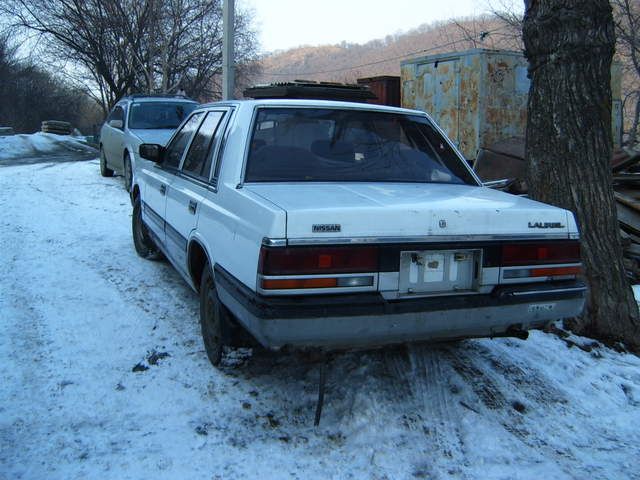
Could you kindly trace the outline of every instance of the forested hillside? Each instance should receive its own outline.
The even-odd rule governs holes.
[[[461,19],[423,25],[413,30],[370,41],[364,44],[352,44],[344,42],[334,45],[312,46],[302,46],[284,51],[275,52],[263,57],[256,70],[261,71],[248,82],[254,84],[290,81],[295,79],[353,83],[359,78],[382,75],[400,75],[400,63],[405,60],[422,56],[455,51],[462,51],[474,48],[500,49],[522,51],[521,32],[517,25],[518,17],[506,15],[506,20],[492,16]],[[629,54],[629,41],[619,36],[615,61],[621,64],[623,69],[621,97],[623,101],[625,132],[636,131],[640,109],[640,78]],[[640,53],[640,41],[633,44]],[[632,33],[636,30],[628,29]]]
[[[314,46],[304,46],[267,55],[262,60],[262,74],[257,79],[258,83],[276,82],[298,79],[325,81],[351,82],[359,78],[380,75],[400,75],[400,62],[409,58],[432,54],[474,48],[497,48],[513,50],[520,50],[521,46],[518,32],[504,22],[493,17],[481,17],[426,25],[402,34],[390,35],[382,39],[373,40],[365,44],[350,44],[345,42],[336,45]]]

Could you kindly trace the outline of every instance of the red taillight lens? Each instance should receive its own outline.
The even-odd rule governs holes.
[[[531,277],[545,277],[568,276],[573,276],[578,275],[582,273],[582,268],[579,266],[575,266],[573,267],[557,267],[537,268],[531,269],[530,274]]]
[[[502,246],[502,266],[516,266],[546,264],[555,264],[576,263],[580,263],[580,246],[578,241],[563,241],[559,242],[535,243],[508,244]]]
[[[297,275],[331,273],[355,273],[374,272],[378,270],[378,251],[377,247],[361,246],[355,247],[330,247],[326,248],[316,247],[300,247],[272,248],[262,247],[260,255],[260,264],[259,273],[266,275]]]
[[[333,288],[338,286],[337,278],[307,278],[305,279],[263,279],[261,285],[263,289],[279,290],[284,289],[299,289],[322,288]]]

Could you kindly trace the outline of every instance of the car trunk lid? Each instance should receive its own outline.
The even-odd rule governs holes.
[[[247,189],[274,203],[287,212],[287,239],[292,240],[360,239],[367,238],[400,240],[407,237],[432,237],[436,241],[454,237],[464,238],[515,236],[525,238],[566,238],[577,235],[577,228],[572,215],[565,210],[520,197],[482,187],[446,184],[324,183],[255,183],[244,185]]]

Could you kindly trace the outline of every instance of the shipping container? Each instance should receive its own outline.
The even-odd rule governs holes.
[[[377,76],[373,77],[363,78],[357,79],[357,84],[368,87],[372,93],[376,95],[377,99],[368,100],[369,103],[399,107],[401,105],[400,84],[400,77],[396,76]]]
[[[526,127],[528,94],[530,83],[527,73],[528,62],[521,52],[475,49],[468,51],[434,55],[409,60],[401,62],[402,106],[427,112],[440,125],[469,161],[473,161],[481,148],[488,148],[495,143],[511,137],[524,137]],[[614,144],[619,145],[621,140],[622,124],[620,93],[621,72],[619,66],[612,67],[612,85],[613,97],[612,112]]]

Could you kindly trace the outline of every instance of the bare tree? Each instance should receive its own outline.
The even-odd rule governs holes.
[[[85,95],[50,73],[39,68],[30,61],[18,59],[16,44],[11,42],[7,35],[0,35],[0,113],[0,125],[12,126],[18,132],[30,133],[39,130],[42,120],[59,119],[68,121],[87,132],[91,131],[92,124],[96,119],[96,105]]]
[[[456,35],[460,38],[460,42],[463,48],[473,48],[504,49],[516,51],[522,51],[522,45],[521,24],[519,28],[509,23],[502,17],[502,13],[497,11],[490,14],[461,20],[451,20],[452,25],[456,27]],[[452,48],[459,49],[459,45],[455,44]]]
[[[526,138],[527,180],[531,197],[566,208],[574,212],[580,227],[582,252],[586,278],[590,287],[586,311],[576,327],[579,332],[603,339],[622,341],[634,348],[640,348],[640,323],[638,309],[624,271],[618,226],[611,181],[610,159],[612,153],[610,72],[615,45],[615,33],[611,7],[607,0],[526,0],[523,36],[531,81]]]
[[[123,95],[133,92],[164,93],[184,90],[190,95],[203,100],[213,99],[220,94],[214,79],[221,70],[222,11],[220,0],[86,0],[81,2],[74,0],[0,0],[0,13],[13,17],[15,26],[42,36],[48,53],[81,71],[87,91],[93,94],[106,109]],[[256,56],[256,43],[250,15],[239,11],[235,24],[236,64],[252,63]]]
[[[636,0],[612,0],[617,39],[617,53],[622,58],[624,67],[630,75],[630,82],[631,86],[626,93],[624,101],[625,106],[629,105],[632,119],[631,126],[628,131],[629,136],[628,143],[634,145],[637,139],[640,120],[640,3]]]

